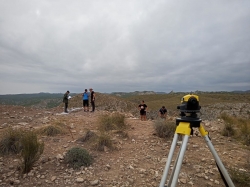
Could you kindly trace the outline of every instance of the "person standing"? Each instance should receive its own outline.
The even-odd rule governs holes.
[[[70,96],[68,96],[70,92],[68,90],[64,95],[63,99],[63,103],[65,103],[64,112],[67,113],[68,113],[68,109],[67,111],[68,107],[68,99],[69,101],[68,97]]]
[[[166,110],[165,106],[162,106],[159,110],[159,115],[161,118],[165,118],[166,120],[167,112],[167,108]]]
[[[147,106],[144,102],[144,101],[143,99],[141,103],[138,107],[140,111],[141,121],[146,121],[146,114]]]
[[[86,88],[85,91],[82,95],[83,103],[84,112],[88,112],[89,110],[89,94]]]
[[[90,93],[91,97],[91,101],[92,111],[90,112],[94,112],[95,110],[95,93],[91,87],[89,90],[91,94]]]

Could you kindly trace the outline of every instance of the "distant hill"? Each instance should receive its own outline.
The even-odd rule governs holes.
[[[238,90],[234,91],[231,92],[235,93],[250,93],[250,90],[242,91],[238,91],[240,90],[236,91]]]
[[[127,97],[139,95],[152,95],[157,94],[156,92],[152,91],[136,91],[134,92],[113,92],[109,95],[113,95],[121,97]]]
[[[190,93],[188,92],[177,92],[171,91],[170,93],[149,91],[136,91],[134,92],[114,92],[110,94],[96,93],[98,94],[96,103],[99,108],[114,108],[114,110],[125,111],[127,105],[129,109],[130,108],[138,105],[141,101],[141,100],[145,100],[146,104],[150,106],[150,110],[156,110],[163,105],[172,110],[176,110],[176,106],[180,104],[181,98],[185,95]],[[59,106],[62,102],[62,98],[64,93],[36,93],[32,94],[28,94],[0,95],[0,105],[13,105],[30,106],[38,108],[51,108]],[[239,102],[250,103],[250,98],[249,96],[250,90],[246,91],[223,92],[208,92],[196,91],[192,93],[197,94],[200,98],[201,105],[203,106],[214,103],[225,102]],[[77,106],[82,106],[81,94],[74,93],[70,93],[71,96],[76,96],[78,102]],[[74,103],[74,99],[70,101],[70,105]],[[130,104],[133,103],[133,106]]]
[[[11,95],[13,94],[4,95],[0,95],[0,104],[5,105],[13,105],[30,106],[34,106],[40,108],[52,108],[57,106],[61,104],[62,103],[63,93],[46,93],[40,92],[42,93],[26,94],[17,94]],[[77,95],[73,93],[69,95]]]

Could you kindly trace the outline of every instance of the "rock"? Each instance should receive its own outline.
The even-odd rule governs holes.
[[[59,153],[56,157],[57,160],[63,160],[65,158],[60,154]]]
[[[56,180],[57,177],[56,176],[52,176],[51,179],[52,182]]]
[[[161,158],[163,159],[159,162],[163,163],[166,163],[167,162],[167,158],[165,157],[166,158]]]
[[[20,180],[14,180],[14,184],[16,185],[20,184]]]
[[[83,172],[80,171],[75,173],[77,174],[75,175],[79,175]]]
[[[21,122],[17,124],[20,125],[25,126],[29,124],[25,122]]]
[[[90,182],[91,186],[95,186],[99,184],[99,180],[95,180]]]
[[[14,169],[14,166],[13,165],[9,165],[9,169]]]
[[[179,146],[183,145],[182,144],[182,141],[178,141],[177,144]]]
[[[187,179],[183,178],[181,178],[180,181],[181,183],[186,184],[187,183]]]
[[[214,183],[216,184],[220,184],[219,181],[215,180]]]
[[[76,181],[78,183],[83,183],[84,181],[84,179],[82,178],[77,178]]]
[[[132,166],[130,164],[128,168],[133,170],[135,168]]]
[[[104,146],[104,152],[108,152],[109,150],[110,149],[106,146]]]
[[[106,166],[106,167],[108,170],[112,168],[111,167],[108,163]]]

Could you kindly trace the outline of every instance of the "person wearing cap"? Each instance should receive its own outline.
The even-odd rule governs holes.
[[[92,111],[90,112],[94,112],[95,110],[95,93],[91,87],[89,90],[91,94],[90,93],[91,97],[91,101]]]
[[[167,108],[166,110],[165,106],[162,106],[159,110],[159,116],[162,118],[166,118],[167,112]]]
[[[63,99],[63,103],[65,103],[64,112],[67,113],[68,113],[68,109],[67,111],[68,107],[68,99],[69,101],[68,96],[70,92],[68,90],[64,95]]]

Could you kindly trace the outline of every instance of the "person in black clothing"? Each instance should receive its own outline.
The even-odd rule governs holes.
[[[159,116],[162,118],[166,118],[167,112],[167,108],[166,110],[165,106],[162,106],[159,111]]]
[[[68,90],[64,95],[63,99],[63,103],[65,103],[64,112],[67,113],[68,113],[68,109],[67,111],[68,105],[68,96],[70,92]]]
[[[146,121],[146,112],[147,106],[144,102],[144,101],[143,99],[141,103],[138,107],[140,111],[141,121]]]
[[[92,111],[90,112],[94,112],[95,110],[95,93],[91,87],[89,90],[91,93],[91,101]]]

